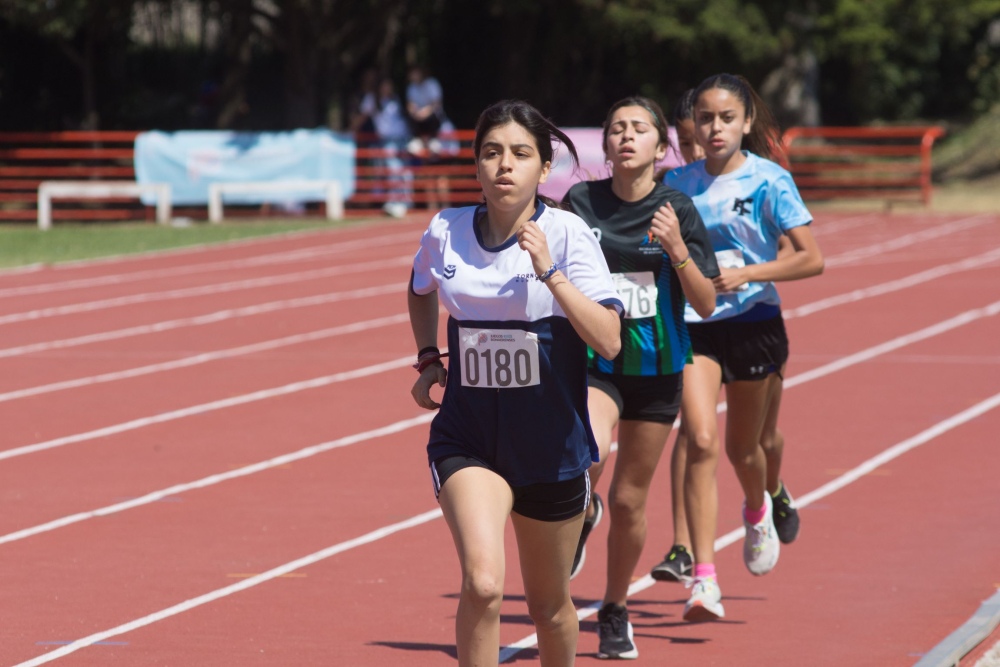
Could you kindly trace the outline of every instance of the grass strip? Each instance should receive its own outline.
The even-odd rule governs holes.
[[[341,223],[295,219],[269,219],[265,221],[240,221],[211,225],[204,223],[193,223],[188,226],[164,226],[147,223],[60,223],[43,232],[32,226],[23,225],[0,226],[0,269],[36,264],[46,264],[114,256],[199,245],[212,244],[297,231],[329,229],[357,222]]]

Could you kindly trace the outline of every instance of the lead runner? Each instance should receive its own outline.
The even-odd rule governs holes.
[[[529,614],[536,627],[541,664],[546,667],[573,665],[580,624],[568,589],[571,566],[591,492],[587,470],[598,454],[587,411],[587,346],[612,359],[620,350],[620,318],[623,308],[599,246],[586,224],[577,215],[545,205],[537,196],[537,188],[549,175],[555,138],[577,158],[573,143],[533,107],[520,101],[502,101],[484,110],[477,123],[474,153],[485,204],[443,211],[433,217],[415,256],[408,301],[420,375],[411,392],[419,406],[440,411],[431,424],[428,453],[435,490],[454,542],[463,574],[456,623],[458,665],[498,664],[500,612],[505,575],[504,528],[509,516],[515,530]],[[447,328],[449,368],[445,370],[437,346],[439,301],[449,313]],[[430,395],[433,385],[446,387],[440,405]]]

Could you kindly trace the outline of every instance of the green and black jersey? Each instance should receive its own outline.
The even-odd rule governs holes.
[[[670,258],[650,232],[653,214],[668,201],[678,216],[682,236],[691,254],[691,258],[705,276],[711,278],[720,274],[703,221],[689,197],[659,182],[649,195],[636,202],[624,202],[613,193],[610,179],[577,183],[569,190],[562,204],[585,220],[598,239],[626,308],[622,329],[622,348],[615,360],[607,360],[589,350],[589,367],[604,373],[626,375],[652,376],[679,373],[691,359],[690,339],[684,321],[685,300],[680,282],[670,264],[685,258]]]

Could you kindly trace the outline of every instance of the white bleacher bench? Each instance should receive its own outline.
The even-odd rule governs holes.
[[[140,197],[148,193],[156,196],[156,219],[159,224],[169,224],[172,210],[171,191],[169,184],[163,183],[139,183],[132,181],[42,181],[38,187],[38,227],[43,230],[50,229],[52,221],[52,198],[79,199],[106,199],[116,197]]]
[[[209,219],[211,223],[220,223],[223,218],[223,209],[222,196],[226,193],[235,194],[244,193],[295,193],[295,199],[306,201],[314,201],[325,199],[327,219],[333,220],[342,219],[344,214],[344,202],[339,180],[282,180],[277,181],[243,182],[219,182],[209,184]],[[322,197],[315,196],[322,192]]]

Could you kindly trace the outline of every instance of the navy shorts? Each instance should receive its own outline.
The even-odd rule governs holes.
[[[591,495],[589,475],[586,471],[582,474],[569,480],[551,483],[539,483],[522,486],[510,486],[514,496],[513,511],[523,516],[536,520],[554,522],[572,518],[585,511],[589,503]],[[437,460],[430,464],[436,498],[449,477],[463,468],[474,467],[491,468],[477,458],[461,455],[451,455]]]
[[[592,370],[588,370],[588,386],[599,390],[608,395],[617,405],[620,419],[666,423],[673,423],[680,409],[683,383],[683,377],[681,373],[657,376],[634,376],[607,374]]]
[[[722,382],[763,380],[773,373],[780,373],[789,356],[789,345],[782,315],[778,306],[763,304],[755,307],[743,315],[728,319],[699,323],[687,323],[693,354],[709,357],[719,364],[722,370]]]

